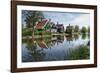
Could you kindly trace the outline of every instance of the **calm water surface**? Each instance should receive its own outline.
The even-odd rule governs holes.
[[[22,42],[22,62],[32,62],[47,61],[66,60],[70,60],[68,56],[69,54],[70,56],[71,51],[75,49],[77,49],[77,47],[81,45],[86,45],[86,47],[89,42],[89,36],[85,35],[81,35],[65,36],[60,35],[58,36],[49,37],[43,38],[38,38],[33,40],[31,39],[23,39]]]

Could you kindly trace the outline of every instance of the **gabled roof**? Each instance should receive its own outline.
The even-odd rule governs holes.
[[[59,28],[64,28],[63,24],[57,24],[56,27]]]
[[[48,21],[49,20],[44,20],[35,25],[35,29],[43,29],[43,28]]]
[[[37,42],[39,47],[44,48],[48,48],[45,42],[41,41],[42,42]]]

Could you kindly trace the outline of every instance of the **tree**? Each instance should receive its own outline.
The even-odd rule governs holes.
[[[83,26],[81,30],[82,31],[80,32],[85,34],[87,31],[86,27]]]
[[[90,33],[90,27],[88,27],[88,33]]]
[[[75,25],[74,32],[79,32],[79,26],[77,25]]]
[[[27,28],[34,27],[36,22],[40,20],[42,18],[44,18],[44,14],[43,16],[42,12],[38,11],[34,11],[24,10],[22,11],[22,15],[23,21],[27,22],[26,23],[26,26]]]
[[[43,20],[44,16],[42,12],[38,11],[33,11],[27,10],[23,10],[22,13],[22,18],[25,23],[26,21],[26,27],[29,28],[33,28],[32,31],[32,39],[34,35],[34,27],[37,21],[38,23],[42,18]]]

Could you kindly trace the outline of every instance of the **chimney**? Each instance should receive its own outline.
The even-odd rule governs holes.
[[[57,26],[59,24],[57,21]]]
[[[40,18],[39,21],[40,23],[43,19],[43,17],[38,17]]]
[[[43,19],[43,17],[41,17],[41,22]]]
[[[52,19],[49,19],[49,23],[51,20]]]
[[[70,24],[69,25],[70,27]]]

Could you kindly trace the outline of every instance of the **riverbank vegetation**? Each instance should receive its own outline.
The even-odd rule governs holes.
[[[75,48],[75,49],[68,52],[67,51],[67,55],[64,57],[70,60],[76,60],[81,59],[79,60],[84,59],[89,59],[90,57],[90,50],[88,46],[86,45],[81,45]]]

